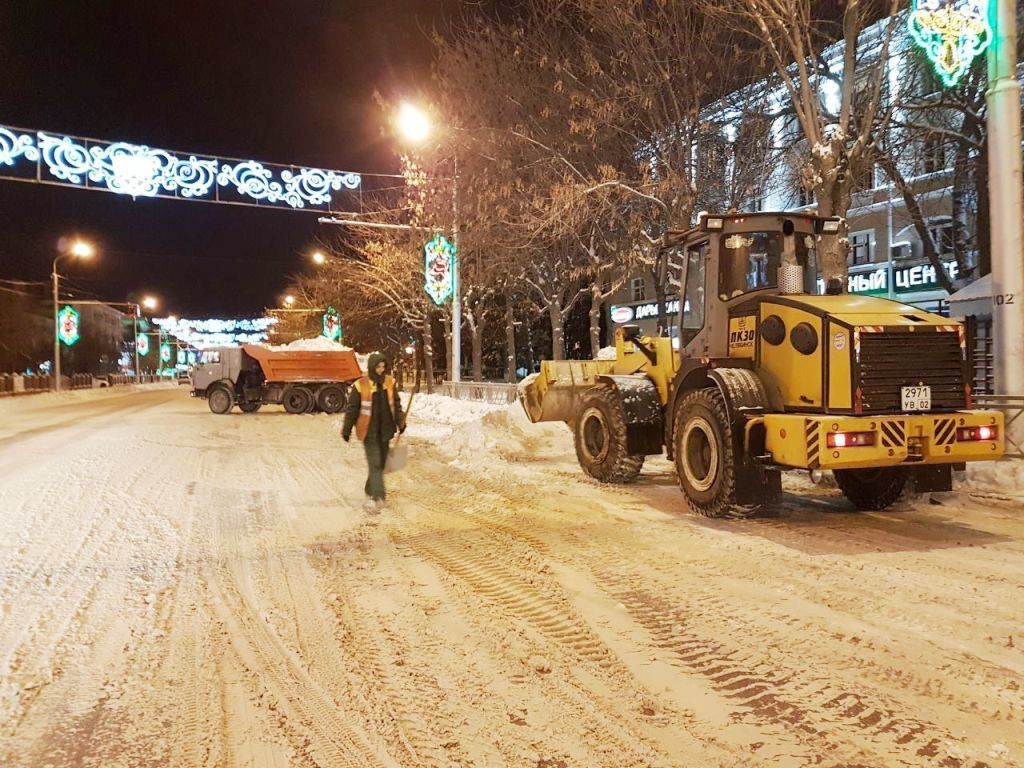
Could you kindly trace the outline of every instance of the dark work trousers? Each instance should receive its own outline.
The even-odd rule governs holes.
[[[367,496],[372,498],[385,499],[385,491],[383,473],[389,450],[389,441],[382,441],[376,434],[369,434],[364,442],[364,446],[368,467],[368,478],[364,489]]]

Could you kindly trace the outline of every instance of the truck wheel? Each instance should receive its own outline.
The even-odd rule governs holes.
[[[282,398],[282,402],[285,409],[288,413],[299,414],[310,411],[314,404],[312,394],[309,390],[303,387],[292,387],[285,392]]]
[[[258,402],[239,402],[238,406],[241,411],[245,413],[253,413],[259,410],[262,404]]]
[[[626,424],[621,402],[616,391],[606,386],[598,386],[591,389],[581,398],[573,424],[576,453],[580,465],[588,475],[602,482],[621,484],[633,482],[639,474],[645,459],[644,455],[631,455],[626,452]]]
[[[712,387],[688,393],[682,400],[676,411],[673,435],[674,445],[674,460],[679,484],[693,510],[704,516],[718,517],[731,513],[736,509],[734,460],[731,427],[721,393]]]
[[[317,395],[317,403],[321,411],[330,414],[339,413],[344,407],[347,398],[345,388],[335,385],[329,385],[322,388]]]
[[[844,496],[858,509],[864,511],[880,511],[886,509],[898,500],[905,486],[908,474],[904,467],[880,467],[882,468],[834,470],[834,475],[837,483]]]
[[[233,405],[233,397],[227,388],[223,386],[215,386],[208,391],[207,396],[208,406],[213,413],[220,415],[228,413]]]

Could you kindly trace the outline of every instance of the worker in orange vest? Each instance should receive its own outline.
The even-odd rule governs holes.
[[[367,375],[359,379],[352,388],[345,410],[342,431],[342,438],[348,443],[353,427],[364,446],[368,467],[368,476],[364,490],[367,498],[363,510],[376,515],[384,505],[386,495],[383,476],[391,441],[395,434],[404,432],[406,424],[394,378],[387,374],[388,366],[387,358],[379,351],[369,354],[367,365]]]

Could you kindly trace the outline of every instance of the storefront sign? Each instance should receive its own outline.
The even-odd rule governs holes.
[[[912,266],[893,268],[894,293],[898,294],[942,290],[935,269],[930,263]],[[873,270],[848,275],[848,292],[852,294],[867,295],[888,295],[888,267],[883,265]],[[944,268],[952,281],[958,277],[958,264],[954,261],[944,262]],[[818,283],[819,293],[824,293],[824,282],[819,278]]]
[[[612,305],[610,312],[610,317],[615,324],[621,324],[658,317],[658,302],[644,302],[630,305]],[[668,317],[679,313],[679,301],[677,297],[665,301],[665,312]]]

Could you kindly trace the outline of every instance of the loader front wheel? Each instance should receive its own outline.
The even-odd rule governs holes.
[[[722,395],[717,389],[707,388],[694,391],[685,396],[677,409],[673,432],[675,465],[679,484],[691,508],[703,516],[719,517],[736,512],[734,459],[731,427]]]
[[[844,495],[857,509],[864,511],[880,511],[889,507],[897,501],[902,494],[908,475],[905,467],[879,467],[881,468],[836,470],[834,474],[837,484]]]
[[[622,484],[633,482],[640,473],[645,457],[641,455],[631,455],[627,453],[626,423],[622,404],[616,391],[607,386],[597,386],[588,391],[580,400],[573,423],[575,448],[579,463],[586,473],[600,482]]]

